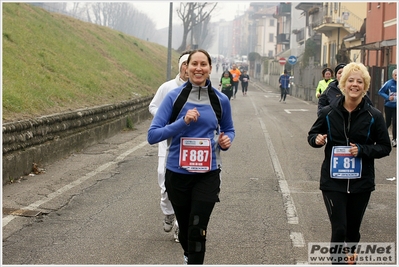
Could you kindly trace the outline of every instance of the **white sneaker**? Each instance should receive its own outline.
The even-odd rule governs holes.
[[[179,227],[178,226],[175,228],[174,237],[175,242],[179,243],[179,236],[178,238],[179,232]]]
[[[184,265],[188,265],[188,257],[184,255]]]
[[[393,147],[396,147],[397,145],[396,139],[393,139],[391,143]]]
[[[173,214],[169,215],[166,215],[164,219],[163,226],[165,232],[170,232],[172,230],[175,218],[175,215]]]

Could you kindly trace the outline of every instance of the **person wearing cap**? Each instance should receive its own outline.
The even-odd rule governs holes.
[[[339,81],[342,75],[343,68],[348,64],[344,63],[340,63],[335,67],[334,71],[336,79],[329,83],[326,90],[319,96],[317,114],[319,116],[321,112],[322,108],[329,105],[333,103],[341,97],[342,97],[342,92],[340,88],[339,87]],[[364,98],[369,105],[373,106],[373,105],[370,99],[367,94],[366,94]]]
[[[335,79],[332,78],[333,72],[334,71],[330,68],[326,68],[322,70],[322,73],[323,79],[318,82],[318,85],[316,89],[316,97],[319,98],[322,93],[326,90],[330,82],[331,82]]]
[[[162,211],[165,216],[163,223],[163,227],[164,231],[169,232],[172,230],[174,223],[175,227],[174,238],[176,242],[179,242],[178,236],[179,230],[178,224],[175,218],[174,210],[170,201],[167,194],[165,184],[165,161],[167,146],[167,140],[158,143],[158,149],[158,183],[161,189],[161,197],[160,206]],[[168,81],[162,84],[158,89],[149,106],[150,113],[154,116],[166,95],[172,90],[184,84],[188,80],[187,67],[187,61],[190,51],[185,51],[180,56],[178,64],[179,72],[174,79]]]

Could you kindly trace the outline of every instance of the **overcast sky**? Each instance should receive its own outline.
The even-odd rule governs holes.
[[[148,15],[148,17],[152,19],[156,25],[156,29],[166,28],[169,24],[169,17],[170,1],[132,1],[131,3],[139,10],[144,13]],[[250,2],[246,1],[219,1],[217,6],[212,13],[212,17],[211,21],[216,22],[222,19],[229,21],[233,20],[238,10],[240,16],[248,9]],[[173,23],[181,23],[181,21],[178,17],[175,11],[173,13]],[[173,2],[173,10],[179,9],[179,2]]]

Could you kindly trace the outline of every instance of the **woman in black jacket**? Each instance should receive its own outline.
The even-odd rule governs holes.
[[[375,190],[375,176],[374,159],[388,156],[391,150],[389,135],[381,112],[367,103],[365,96],[370,84],[370,76],[365,66],[360,63],[350,63],[343,68],[342,76],[338,84],[344,96],[321,110],[320,114],[308,133],[308,142],[312,147],[319,148],[325,145],[325,157],[321,167],[320,186],[331,224],[331,247],[337,244],[355,246],[360,241],[360,225],[372,191]],[[338,258],[347,255],[330,255],[337,257],[332,263],[339,263]]]

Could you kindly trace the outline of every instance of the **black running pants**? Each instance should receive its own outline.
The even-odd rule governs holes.
[[[360,239],[360,228],[363,217],[370,198],[371,192],[366,192],[350,194],[341,192],[322,191],[325,204],[331,224],[331,242],[352,242],[357,243]]]
[[[391,125],[392,122],[392,134],[393,138],[392,139],[396,140],[396,117],[397,119],[396,112],[396,108],[386,107],[386,106],[384,107],[386,124],[387,130]]]

